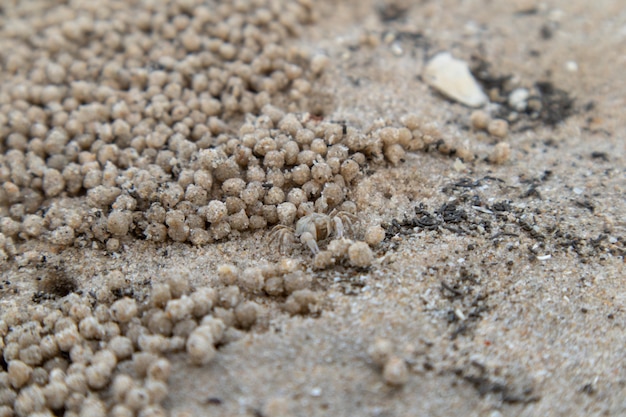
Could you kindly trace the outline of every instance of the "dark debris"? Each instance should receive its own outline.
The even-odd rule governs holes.
[[[454,370],[455,374],[472,385],[478,392],[482,396],[489,394],[495,394],[500,396],[502,402],[513,404],[526,404],[539,401],[540,396],[535,394],[532,382],[527,378],[522,375],[518,375],[517,372],[511,372],[510,378],[505,378],[492,376],[486,366],[474,361],[472,361],[468,366]]]
[[[461,267],[453,279],[449,277],[441,280],[441,291],[443,298],[447,299],[451,304],[447,313],[447,319],[450,324],[454,324],[451,330],[450,339],[455,340],[458,336],[472,334],[478,322],[482,320],[484,313],[488,312],[491,308],[488,302],[488,295],[481,287],[482,281],[479,274],[471,272],[465,267]],[[461,305],[466,317],[463,321],[460,321],[454,309],[459,303]]]
[[[409,235],[422,231],[433,233],[453,233],[471,238],[483,237],[490,240],[497,246],[505,238],[512,238],[520,243],[525,239],[532,239],[526,245],[532,247],[538,243],[543,254],[561,251],[574,251],[582,262],[597,262],[604,253],[622,257],[626,251],[623,237],[619,237],[612,243],[607,239],[582,238],[572,226],[561,226],[558,219],[552,219],[549,225],[537,220],[535,215],[541,213],[543,204],[538,187],[551,178],[552,171],[545,171],[538,177],[521,180],[522,184],[528,184],[528,188],[518,195],[518,199],[533,197],[537,199],[524,208],[514,206],[512,200],[504,199],[488,204],[484,203],[479,186],[485,182],[498,179],[486,177],[481,179],[462,178],[442,187],[444,201],[439,208],[432,210],[422,202],[417,202],[412,211],[405,213],[401,219],[396,218],[382,225],[386,230],[385,242],[391,250],[393,246],[391,239],[395,236]],[[573,204],[594,214],[595,206],[590,199],[572,200]],[[514,188],[504,187],[509,189],[509,196],[514,192]]]
[[[592,383],[588,383],[583,386],[580,391],[583,393],[584,393],[591,396],[592,395],[595,393],[595,390]]]
[[[574,201],[575,205],[581,208],[589,210],[592,213],[594,213],[595,209],[594,203],[589,200],[583,200],[581,201]]]
[[[539,115],[539,120],[548,125],[553,126],[566,119],[574,113],[574,99],[570,97],[566,91],[557,88],[550,82],[537,82],[535,85],[541,94],[540,98],[542,105]]]
[[[551,81],[536,81],[533,86],[527,88],[530,94],[527,100],[528,105],[525,110],[520,111],[510,106],[508,100],[510,93],[519,86],[512,83],[513,75],[494,75],[490,65],[483,57],[473,56],[472,71],[474,76],[487,92],[491,101],[500,105],[499,111],[494,116],[507,120],[511,125],[520,122],[532,123],[520,126],[519,130],[533,129],[538,123],[552,127],[565,120],[575,113],[575,100],[565,91],[554,86]],[[580,110],[585,112],[585,107]]]
[[[608,162],[609,160],[608,156],[606,152],[595,151],[590,154],[592,159],[599,159],[605,162]]]
[[[377,8],[378,15],[381,21],[387,23],[395,21],[404,20],[406,17],[409,9],[405,6],[398,4],[394,2],[386,2],[379,5]]]
[[[77,290],[78,289],[78,285],[75,279],[70,276],[61,268],[52,267],[44,270],[42,276],[38,277],[37,292],[33,294],[32,298],[35,303],[43,300],[61,298]]]

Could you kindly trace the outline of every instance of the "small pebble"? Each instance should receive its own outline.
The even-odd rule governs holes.
[[[398,386],[404,385],[408,381],[409,375],[408,368],[404,360],[395,356],[391,356],[387,361],[384,366],[383,371],[383,377],[386,383],[391,385]]]
[[[565,69],[570,72],[577,72],[579,68],[578,63],[575,61],[567,61],[565,64]]]
[[[194,302],[190,297],[186,296],[182,296],[180,299],[176,299],[168,301],[165,310],[166,315],[174,322],[180,321],[191,316],[194,306]]]
[[[8,371],[8,381],[13,388],[20,388],[26,384],[30,378],[32,372],[32,368],[23,362],[19,360],[12,360],[8,362],[7,373]]]
[[[110,310],[112,315],[113,319],[121,323],[126,323],[136,316],[138,312],[137,307],[135,300],[128,298],[124,298],[117,301],[112,305]]]
[[[391,356],[393,351],[393,346],[390,340],[384,339],[379,338],[369,347],[367,352],[370,357],[375,364],[381,367],[385,365]]]
[[[293,315],[298,314],[306,314],[315,311],[320,300],[318,294],[308,289],[296,291],[288,297],[283,306],[284,310]]]
[[[491,163],[496,164],[502,164],[509,160],[511,153],[511,148],[508,142],[500,142],[495,145],[493,149],[488,158]]]
[[[217,269],[218,276],[222,284],[227,285],[233,285],[237,280],[239,276],[240,272],[238,268],[234,265],[230,264],[220,264]]]
[[[313,267],[318,270],[323,270],[333,266],[335,263],[335,258],[333,253],[329,250],[320,250],[315,256],[313,260]]]
[[[214,344],[212,328],[206,326],[200,326],[191,333],[186,344],[186,351],[192,363],[199,365],[205,365],[211,361],[216,355],[216,350]]]
[[[139,410],[149,404],[150,398],[149,394],[145,388],[139,387],[132,387],[128,392],[125,397],[125,404],[129,409],[134,410]]]
[[[488,133],[493,136],[501,139],[506,137],[508,133],[508,121],[501,119],[495,119],[490,121],[487,127]]]
[[[350,247],[348,251],[349,260],[352,265],[358,267],[362,267],[362,268],[370,266],[374,258],[373,253],[367,243],[363,242],[354,242]]]
[[[510,93],[508,99],[508,105],[512,108],[519,112],[525,111],[527,107],[527,100],[530,94],[526,88],[517,88]]]
[[[171,364],[169,360],[165,358],[160,358],[152,363],[149,367],[147,373],[148,377],[152,379],[166,382],[171,374]]]
[[[477,130],[486,130],[488,126],[491,119],[488,113],[483,110],[476,110],[471,113],[470,120],[473,128]]]
[[[376,225],[368,228],[365,235],[365,242],[369,245],[373,247],[377,246],[379,244],[384,240],[385,236],[385,230],[380,225]]]

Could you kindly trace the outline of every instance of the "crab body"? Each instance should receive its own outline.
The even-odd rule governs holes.
[[[351,230],[353,221],[357,220],[356,216],[344,211],[333,210],[330,214],[312,213],[306,215],[299,219],[296,223],[295,229],[291,227],[283,225],[275,226],[270,235],[271,241],[278,240],[280,250],[284,249],[288,241],[293,241],[296,237],[302,243],[307,245],[314,254],[319,253],[319,248],[317,242],[322,241],[332,236],[339,239],[343,237],[346,229]]]

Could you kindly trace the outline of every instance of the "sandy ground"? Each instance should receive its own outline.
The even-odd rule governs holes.
[[[357,203],[362,228],[378,222],[388,226],[386,240],[375,250],[376,260],[367,271],[341,266],[316,273],[313,287],[323,300],[316,314],[290,316],[279,308],[283,300],[259,295],[252,299],[267,307],[267,317],[239,340],[219,347],[217,357],[206,367],[190,366],[184,354],[171,357],[174,367],[165,408],[190,415],[399,416],[585,416],[626,414],[626,369],[623,365],[626,321],[625,263],[626,127],[625,109],[626,9],[620,0],[494,2],[483,0],[405,1],[406,14],[384,22],[381,15],[387,3],[357,1],[319,2],[321,19],[293,42],[328,54],[332,63],[316,89],[318,110],[331,120],[342,120],[364,129],[378,117],[393,120],[410,111],[440,124],[445,135],[474,148],[481,158],[459,169],[453,157],[434,152],[410,154],[401,165],[374,167],[352,191],[351,199]],[[513,149],[510,161],[498,166],[483,161],[495,141],[469,127],[470,110],[435,93],[418,77],[427,57],[446,49],[465,60],[479,54],[496,74],[515,76],[522,86],[548,80],[574,97],[576,113],[556,126],[513,124],[507,140]],[[216,282],[216,266],[228,261],[243,267],[281,259],[267,244],[267,230],[199,248],[171,242],[161,245],[132,240],[124,241],[124,250],[114,256],[95,249],[67,249],[59,252],[38,242],[28,242],[21,250],[38,249],[79,279],[83,293],[104,288],[110,271],[122,271],[130,287],[139,293],[174,271],[187,270],[193,287]],[[397,387],[388,385],[366,351],[378,337],[392,341],[394,353],[405,361],[410,371],[407,384]],[[19,294],[2,293],[1,305],[28,301],[35,287],[31,270],[10,262],[3,266],[2,279],[11,279]],[[458,223],[431,231],[411,221],[452,201],[463,214]],[[311,254],[297,247],[290,256],[311,263]],[[366,33],[382,41],[366,48],[359,41]],[[493,212],[494,203],[510,204],[504,215]],[[577,71],[566,68],[568,60],[577,63]]]

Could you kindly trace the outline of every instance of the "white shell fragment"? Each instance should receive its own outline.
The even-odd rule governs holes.
[[[529,91],[524,88],[518,88],[511,92],[508,98],[508,102],[509,106],[517,111],[525,111],[527,107],[527,101],[530,95]]]
[[[461,60],[456,59],[448,52],[441,52],[433,57],[426,65],[424,73],[424,80],[431,86],[446,96],[467,106],[472,107],[480,107],[487,103],[488,99],[470,72],[467,63]]]

